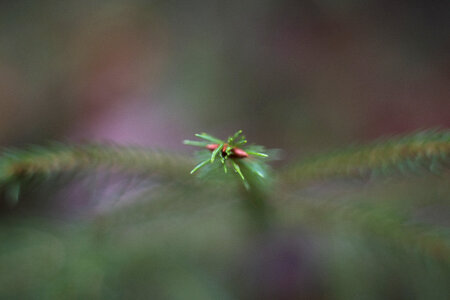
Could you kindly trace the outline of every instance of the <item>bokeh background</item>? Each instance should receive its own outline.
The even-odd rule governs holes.
[[[17,145],[53,140],[107,140],[182,150],[181,140],[201,130],[224,136],[237,129],[243,129],[250,139],[267,146],[285,149],[287,158],[301,156],[310,152],[398,133],[432,127],[450,126],[450,21],[448,0],[381,1],[331,0],[283,1],[89,1],[2,1],[0,13],[0,144]]]
[[[244,1],[38,0],[0,1],[0,146],[19,146],[57,141],[76,143],[87,141],[112,141],[120,144],[148,146],[191,154],[192,150],[181,142],[202,130],[222,138],[241,128],[251,142],[284,150],[276,168],[316,153],[382,137],[429,128],[449,128],[450,122],[450,2],[446,0],[248,0]],[[148,178],[131,184],[121,177],[88,177],[61,187],[52,181],[38,191],[23,189],[18,206],[0,209],[0,299],[311,299],[446,299],[450,280],[448,265],[440,238],[448,233],[448,181],[431,178],[361,187],[361,182],[340,182],[303,190],[277,205],[278,229],[262,236],[252,234],[235,190],[203,190],[174,184],[159,186],[157,181]],[[410,244],[417,239],[416,230],[408,231],[410,224],[438,228],[438,235],[424,238],[423,245],[436,243],[435,257],[423,256]],[[135,205],[116,206],[117,198],[130,198]]]

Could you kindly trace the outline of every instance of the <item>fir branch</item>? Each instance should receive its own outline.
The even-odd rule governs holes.
[[[238,130],[234,135],[229,136],[227,140],[221,140],[206,133],[196,134],[194,135],[214,144],[206,144],[202,141],[196,141],[184,140],[183,144],[205,148],[211,152],[211,156],[205,151],[199,151],[197,156],[202,156],[201,162],[197,164],[191,172],[191,174],[202,168],[207,171],[220,165],[223,167],[224,174],[228,172],[227,162],[230,162],[232,167],[243,183],[247,190],[251,187],[248,182],[248,176],[259,176],[265,180],[265,167],[260,166],[261,163],[260,158],[268,159],[269,155],[263,152],[266,151],[264,147],[256,145],[244,145],[248,142],[243,134],[242,130]],[[220,163],[214,164],[216,157],[219,157]],[[243,174],[242,167],[246,169],[246,175]]]
[[[172,177],[179,177],[184,175],[192,163],[191,159],[183,156],[158,150],[135,147],[128,147],[111,144],[96,144],[74,145],[56,144],[48,145],[48,147],[32,146],[25,150],[13,149],[4,150],[0,155],[0,185],[14,182],[23,178],[31,177],[39,175],[50,176],[66,172],[72,172],[84,170],[89,171],[93,171],[99,169],[129,173],[156,173],[163,176]]]
[[[283,172],[281,176],[286,182],[293,183],[304,183],[310,181],[344,177],[371,177],[393,175],[398,174],[402,175],[415,174],[420,174],[424,172],[430,172],[436,174],[440,174],[449,169],[450,165],[450,131],[446,130],[436,131],[423,131],[406,136],[393,138],[385,141],[380,141],[364,146],[357,146],[341,151],[319,156],[315,158],[309,159]]]

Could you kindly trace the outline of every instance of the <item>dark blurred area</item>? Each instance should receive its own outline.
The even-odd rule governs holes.
[[[180,141],[197,131],[206,131],[221,136],[241,127],[252,140],[265,145],[285,149],[288,158],[301,156],[310,152],[393,134],[431,127],[445,127],[450,125],[450,23],[449,2],[445,0],[382,1],[328,0],[304,1],[3,1],[0,10],[0,144],[5,145],[20,145],[51,140],[111,140],[119,142],[181,149]]]
[[[0,1],[0,147],[58,142],[111,141],[126,145],[139,145],[192,153],[181,141],[203,130],[221,138],[241,128],[251,142],[283,150],[283,158],[275,167],[321,152],[381,137],[429,128],[450,127],[450,1],[446,0],[312,0],[184,1],[104,0],[30,1]],[[388,182],[390,188],[358,182],[316,187],[294,195],[295,201],[277,202],[275,221],[280,226],[262,235],[251,232],[233,189],[201,190],[172,183],[162,189],[154,179],[102,174],[65,180],[21,186],[21,202],[16,206],[0,203],[0,298],[18,299],[445,299],[450,283],[448,260],[438,256],[444,248],[436,237],[436,249],[426,249],[435,254],[423,258],[408,245],[416,239],[415,232],[401,235],[399,230],[413,224],[432,223],[448,237],[448,201],[449,189],[445,179],[437,183],[429,179],[408,183]],[[344,206],[357,198],[352,192],[364,199],[361,206],[381,208],[373,211]],[[391,210],[409,215],[392,222]],[[116,202],[124,198],[133,198],[135,206]]]

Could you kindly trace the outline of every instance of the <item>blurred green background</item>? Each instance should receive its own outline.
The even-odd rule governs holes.
[[[241,128],[259,144],[285,149],[289,158],[326,148],[417,129],[450,125],[450,94],[449,90],[450,36],[449,6],[446,0],[381,1],[331,0],[289,1],[82,1],[2,1],[0,13],[0,143],[5,145],[66,139],[106,139],[120,142],[177,148],[182,148],[180,141],[197,131],[208,131],[220,136]]]
[[[354,143],[425,128],[450,127],[450,3],[445,0],[310,0],[186,1],[102,0],[32,1],[0,1],[0,146],[20,146],[52,140],[78,142],[94,140],[155,147],[189,153],[192,149],[182,145],[182,140],[201,130],[222,137],[242,128],[251,142],[284,150],[281,166],[309,155]],[[106,187],[93,187],[95,180],[90,177],[83,182],[83,193],[76,184],[64,192],[55,192],[54,182],[24,196],[30,205],[2,213],[0,228],[0,299],[401,299],[447,299],[450,283],[448,259],[424,258],[409,246],[409,237],[390,228],[412,224],[438,226],[437,236],[448,234],[448,185],[444,180],[417,179],[411,183],[390,183],[386,186],[361,187],[360,183],[328,186],[294,194],[303,204],[288,201],[276,209],[280,229],[260,237],[250,233],[237,195],[219,188],[208,192],[174,184],[144,193],[142,206],[99,211],[86,198],[112,198]],[[65,213],[44,213],[48,206],[38,207],[49,198],[63,200]],[[361,196],[365,201],[347,211],[343,205]],[[399,241],[401,251],[390,244],[378,243],[386,237]],[[367,235],[367,224],[382,224]],[[360,217],[359,208],[377,206]],[[129,190],[156,183],[144,181]],[[308,210],[309,202],[321,204]],[[84,211],[82,217],[70,211]]]

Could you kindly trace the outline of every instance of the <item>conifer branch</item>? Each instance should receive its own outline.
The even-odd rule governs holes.
[[[145,174],[156,173],[163,176],[174,177],[184,176],[192,164],[192,160],[183,156],[158,150],[135,147],[128,147],[111,144],[93,144],[77,145],[53,144],[47,147],[32,146],[25,150],[13,149],[7,149],[0,154],[0,185],[16,180],[22,177],[30,177],[38,175],[50,176],[66,172],[72,172],[84,170],[91,171],[98,169],[130,173],[141,173]]]
[[[442,130],[440,131],[423,131],[403,137],[399,137],[377,142],[364,146],[356,146],[342,151],[338,151],[330,154],[318,156],[316,158],[308,159],[297,165],[284,171],[281,176],[284,180],[290,183],[303,183],[316,180],[321,180],[344,177],[368,177],[385,176],[399,174],[399,175],[418,174],[425,172],[430,172],[436,174],[441,174],[449,169],[450,165],[450,130]]]

